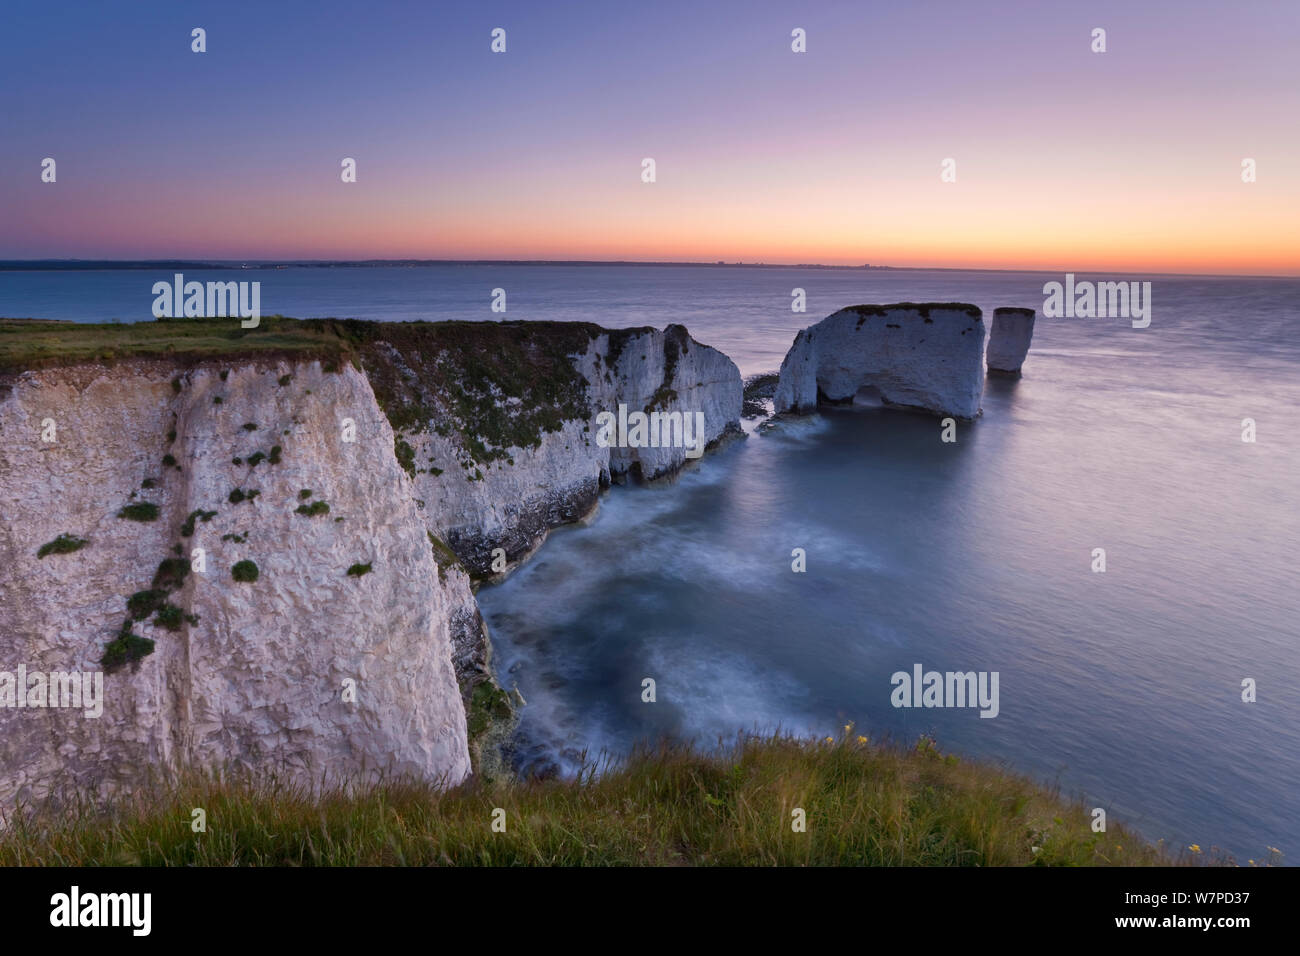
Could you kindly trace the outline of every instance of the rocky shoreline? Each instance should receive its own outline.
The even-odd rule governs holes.
[[[306,785],[403,773],[453,786],[471,773],[509,775],[508,744],[520,701],[493,677],[490,637],[474,596],[480,583],[502,579],[540,547],[551,529],[587,519],[614,483],[669,480],[703,451],[745,434],[740,421],[799,411],[879,385],[891,400],[941,413],[978,414],[979,388],[967,381],[970,362],[982,366],[983,329],[974,306],[905,304],[844,310],[798,336],[779,374],[743,381],[733,361],[676,326],[612,330],[587,323],[397,323],[269,318],[256,333],[239,333],[216,319],[116,327],[0,321],[0,594],[0,670],[19,662],[54,672],[106,672],[102,717],[92,720],[58,706],[0,707],[1,809],[73,789],[129,790],[142,767],[221,766],[275,771]],[[687,415],[699,417],[702,435],[695,449],[659,438],[608,445],[592,425],[598,413],[629,409],[673,436]],[[952,342],[903,362],[885,369],[867,339],[889,340],[899,317],[924,336],[932,313]]]

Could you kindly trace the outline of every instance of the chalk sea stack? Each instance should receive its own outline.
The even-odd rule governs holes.
[[[983,357],[985,329],[980,308],[966,303],[905,303],[845,307],[798,334],[782,365],[775,397],[776,412],[812,412],[819,403],[846,403],[861,393],[880,399],[884,404],[920,410],[943,416],[972,419],[979,415],[983,383]]]
[[[1021,377],[1021,369],[1031,343],[1035,318],[1035,310],[1023,308],[1003,307],[994,311],[990,332],[986,359],[989,376],[1017,378]]]

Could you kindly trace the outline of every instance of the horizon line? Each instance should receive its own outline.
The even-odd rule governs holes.
[[[1046,275],[1100,273],[1115,275],[1206,278],[1240,278],[1297,279],[1300,274],[1129,271],[1100,269],[1053,270],[1040,268],[924,266],[902,266],[869,264],[787,263],[710,261],[567,259],[448,259],[444,258],[306,259],[281,258],[265,259],[97,259],[48,257],[36,259],[0,259],[0,271],[46,271],[35,266],[60,267],[65,271],[107,271],[126,268],[149,269],[185,267],[197,268],[350,267],[465,265],[624,266],[671,267],[852,270],[857,271],[917,271],[1026,273]]]

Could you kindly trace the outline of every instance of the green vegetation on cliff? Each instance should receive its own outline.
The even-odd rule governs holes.
[[[431,785],[396,781],[349,792],[342,789],[315,796],[284,783],[190,778],[145,788],[104,811],[94,811],[91,800],[72,808],[39,810],[0,833],[0,865],[682,865],[914,865],[947,866],[1084,865],[1165,865],[1179,861],[1112,822],[1105,834],[1092,833],[1087,809],[1002,770],[942,755],[928,742],[912,750],[875,746],[847,732],[838,741],[820,743],[783,737],[746,739],[716,754],[671,744],[639,751],[624,764],[582,774],[579,779],[491,783],[477,778],[445,792]],[[195,806],[206,810],[208,832],[195,835],[190,825]],[[504,810],[505,832],[493,832],[494,809]],[[799,809],[804,812],[805,832],[791,827]]]
[[[320,323],[306,323],[278,316],[268,316],[254,329],[241,329],[239,320],[230,318],[157,320],[134,323],[77,323],[52,320],[0,319],[0,373],[13,373],[31,369],[94,362],[112,362],[134,359],[164,359],[181,363],[218,358],[285,357],[304,358],[337,356],[342,351],[337,334]],[[174,391],[181,391],[180,381],[173,382]]]
[[[38,559],[42,559],[50,554],[62,554],[73,553],[85,547],[89,543],[87,539],[64,533],[40,547],[37,553]]]
[[[398,323],[343,322],[340,331],[360,348],[363,367],[395,433],[414,434],[432,427],[444,435],[456,432],[469,462],[481,464],[508,459],[510,447],[537,447],[543,433],[559,431],[565,421],[588,416],[586,383],[570,358],[584,351],[603,330],[586,322],[482,322]],[[404,457],[398,456],[409,473],[415,469],[413,452]]]
[[[612,366],[626,343],[649,328],[607,330],[587,322],[380,322],[349,319],[297,319],[266,315],[255,329],[242,329],[237,318],[173,319],[123,324],[0,319],[0,377],[32,369],[90,363],[110,364],[125,361],[161,361],[182,366],[220,360],[319,360],[326,371],[341,371],[345,362],[367,374],[380,405],[398,436],[435,428],[444,435],[456,432],[470,462],[508,461],[510,447],[537,447],[543,433],[559,431],[565,421],[588,417],[586,382],[569,358],[587,350],[593,339],[608,334]],[[669,361],[688,348],[684,329],[673,341]],[[283,387],[293,379],[282,375],[278,380]]]

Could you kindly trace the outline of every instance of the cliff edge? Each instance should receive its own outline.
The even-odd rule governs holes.
[[[472,771],[467,711],[482,705],[500,713],[502,694],[490,677],[490,647],[470,584],[531,552],[550,527],[582,517],[612,480],[669,476],[690,457],[684,447],[608,447],[595,440],[594,413],[620,405],[702,416],[704,445],[738,429],[741,384],[735,365],[679,328],[608,330],[584,323],[378,323],[274,318],[248,333],[217,319],[116,326],[0,322],[0,705],[0,808],[70,789],[128,789],[152,768],[229,766],[273,770],[312,786],[398,773],[453,786]],[[94,707],[55,707],[74,673],[103,682]]]

